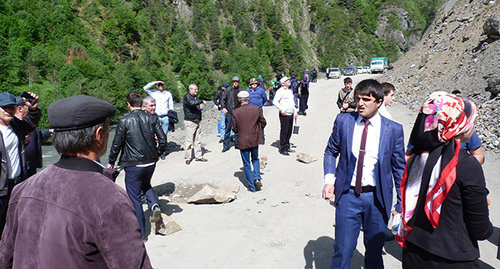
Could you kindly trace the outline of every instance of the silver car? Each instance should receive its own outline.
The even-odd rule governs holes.
[[[341,72],[339,68],[330,68],[330,72],[329,77],[332,78],[341,78]]]

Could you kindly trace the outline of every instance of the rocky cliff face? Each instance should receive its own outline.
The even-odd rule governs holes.
[[[479,114],[476,123],[476,129],[483,142],[483,149],[490,150],[500,153],[500,93],[500,36],[494,30],[486,33],[483,29],[486,21],[490,19],[488,25],[498,30],[498,20],[500,16],[500,1],[449,0],[444,2],[440,11],[433,22],[423,35],[420,41],[396,62],[392,64],[394,68],[387,71],[381,80],[393,83],[397,90],[396,96],[398,101],[409,106],[416,111],[431,92],[438,91],[447,91],[460,90],[465,97],[475,102],[478,108]]]

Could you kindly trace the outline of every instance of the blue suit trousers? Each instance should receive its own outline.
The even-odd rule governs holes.
[[[383,268],[382,250],[385,240],[385,236],[387,229],[387,223],[385,223],[383,216],[383,210],[375,197],[374,192],[367,192],[356,195],[353,189],[348,189],[350,190],[342,195],[336,207],[334,253],[331,268],[336,269],[340,268],[349,269],[354,250],[356,249],[357,241],[362,225],[364,230],[365,260],[365,268]]]

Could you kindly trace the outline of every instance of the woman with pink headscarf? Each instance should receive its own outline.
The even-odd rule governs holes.
[[[423,105],[417,118],[409,140],[413,147],[401,183],[403,211],[402,216],[402,224],[398,232],[397,240],[403,247],[403,268],[478,268],[479,250],[477,240],[487,239],[494,231],[489,219],[486,184],[481,166],[475,158],[460,148],[460,143],[468,141],[474,130],[474,120],[476,116],[476,106],[465,98],[442,92],[434,92]]]

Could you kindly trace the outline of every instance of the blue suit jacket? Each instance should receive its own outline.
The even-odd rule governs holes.
[[[404,156],[404,135],[402,125],[381,116],[381,131],[378,155],[378,162],[375,164],[374,173],[376,185],[376,198],[385,210],[387,221],[390,215],[392,207],[393,187],[393,180],[395,185],[397,194],[397,202],[395,210],[401,213],[401,200],[400,181],[402,177],[406,163]],[[343,194],[349,190],[357,161],[357,158],[352,154],[353,135],[355,123],[358,116],[357,112],[350,113],[340,113],[337,117],[334,124],[333,131],[329,139],[324,156],[324,174],[333,173],[336,177],[335,188],[334,192],[335,196],[334,204],[336,205]],[[337,157],[340,155],[337,165]]]

